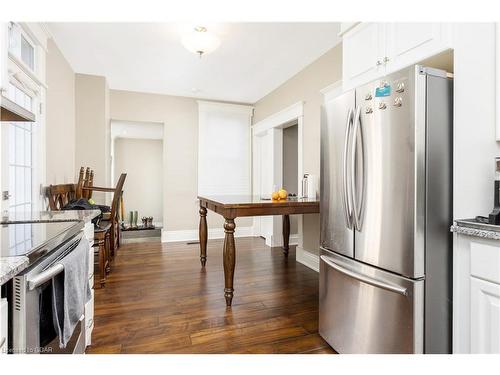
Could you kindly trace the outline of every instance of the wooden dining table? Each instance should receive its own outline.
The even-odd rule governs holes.
[[[207,244],[208,234],[206,217],[208,209],[219,214],[225,218],[224,229],[225,234],[223,246],[223,263],[225,286],[224,291],[224,295],[226,302],[226,306],[231,306],[234,292],[233,284],[234,276],[236,253],[234,234],[236,226],[235,219],[241,217],[279,215],[283,215],[283,250],[284,256],[288,256],[289,248],[290,226],[290,220],[289,215],[298,214],[308,214],[319,213],[319,202],[317,199],[307,198],[289,199],[276,201],[263,199],[259,197],[250,195],[226,195],[224,196],[198,196],[200,207],[199,211],[200,217],[199,230],[200,252],[200,259],[202,267],[205,267],[207,259]]]

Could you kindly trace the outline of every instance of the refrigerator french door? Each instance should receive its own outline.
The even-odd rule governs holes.
[[[322,108],[321,183],[320,318],[319,332],[339,353],[446,353],[451,351],[451,236],[448,229],[452,218],[452,81],[445,71],[414,66],[346,93],[326,103]]]

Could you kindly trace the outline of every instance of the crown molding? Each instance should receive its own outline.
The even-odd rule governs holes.
[[[218,102],[201,100],[197,100],[200,112],[201,111],[207,112],[212,111],[223,111],[235,113],[240,113],[245,114],[252,117],[253,113],[254,107],[250,105],[235,104]]]

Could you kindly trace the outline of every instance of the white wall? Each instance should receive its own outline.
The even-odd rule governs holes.
[[[128,211],[138,211],[139,219],[144,216],[153,216],[154,224],[161,225],[163,218],[163,140],[141,139],[117,138],[114,145],[114,159],[115,179],[116,181],[121,173],[127,173],[126,182],[123,195],[126,220],[128,220]]]
[[[454,199],[454,218],[470,218],[479,215],[486,215],[492,210],[493,202],[494,158],[500,155],[500,144],[496,141],[495,128],[495,27],[492,23],[463,23],[455,25],[454,48]]]
[[[93,168],[94,172],[94,185],[101,186],[110,187],[112,181],[109,181],[110,171],[110,129],[109,116],[108,89],[105,77],[82,74],[76,74],[75,79],[76,125],[75,138],[76,136],[75,155],[75,170],[78,172],[81,166]],[[96,192],[93,195],[98,203],[103,203],[107,200],[111,199],[111,194],[105,194]]]
[[[303,173],[308,173],[320,176],[320,110],[323,99],[320,90],[342,78],[342,45],[337,45],[276,89],[255,103],[255,108],[253,122],[254,124],[298,102],[304,102],[303,111],[303,156],[301,161],[303,166]],[[303,246],[305,250],[315,255],[319,253],[319,214],[314,214],[303,215]]]
[[[49,39],[47,46],[46,63],[47,92],[46,115],[46,184],[74,183],[76,178],[75,167],[75,74],[71,67],[62,54],[52,39]]]

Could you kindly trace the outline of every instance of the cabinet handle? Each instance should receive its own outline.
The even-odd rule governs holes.
[[[377,66],[381,66],[382,64],[383,63],[379,60],[377,60],[376,65]]]

